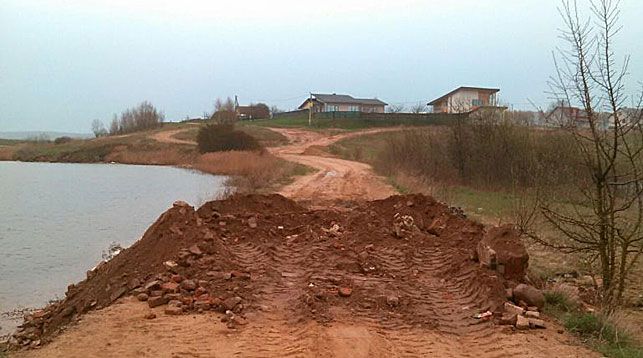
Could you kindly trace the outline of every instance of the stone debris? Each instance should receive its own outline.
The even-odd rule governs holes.
[[[392,307],[396,307],[400,305],[399,297],[394,295],[390,295],[386,297],[386,302],[388,306]]]
[[[523,301],[529,306],[534,306],[539,308],[537,309],[543,309],[545,302],[545,298],[543,293],[539,290],[532,286],[524,284],[518,284],[513,290],[514,300],[517,302]]]
[[[338,290],[338,292],[339,296],[343,297],[347,297],[351,296],[352,292],[352,288],[348,287],[340,287]]]
[[[414,222],[414,218],[409,215],[403,215],[399,213],[394,214],[393,229],[394,234],[398,238],[405,238],[412,234],[417,229]]]
[[[543,302],[540,302],[540,296],[542,296],[542,292],[534,287],[524,284],[520,284],[512,289],[512,299],[519,304],[517,305],[512,302],[504,302],[504,312],[497,322],[502,325],[513,325],[517,329],[522,330],[540,328],[546,328],[544,320],[540,319],[541,315],[539,310],[544,304],[544,296],[542,297]]]
[[[247,222],[249,227],[253,229],[258,227],[256,226],[258,226],[256,217],[253,216],[253,217],[248,218]]]
[[[537,311],[527,311],[525,314],[526,317],[533,318],[540,318],[540,313]]]
[[[526,330],[530,328],[530,324],[529,319],[523,316],[519,315],[516,317],[516,321],[515,325],[516,329],[521,330]]]
[[[529,327],[532,328],[546,328],[545,322],[543,320],[534,318],[528,318]]]

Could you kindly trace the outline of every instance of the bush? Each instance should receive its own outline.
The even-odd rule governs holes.
[[[559,291],[545,291],[544,293],[546,306],[545,309],[548,313],[561,312],[570,312],[574,311],[578,309],[578,303],[571,299],[566,293]]]
[[[54,142],[56,144],[62,144],[67,143],[72,141],[72,138],[67,136],[63,136],[55,139]]]
[[[234,125],[230,124],[212,124],[201,128],[197,134],[197,140],[198,148],[201,153],[227,151],[255,151],[264,149],[259,142],[253,137],[244,132],[235,129]]]

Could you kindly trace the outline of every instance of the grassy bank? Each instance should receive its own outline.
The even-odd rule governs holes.
[[[273,190],[279,186],[292,181],[293,177],[306,172],[309,168],[282,160],[262,150],[256,151],[228,152],[200,154],[195,144],[184,144],[163,142],[155,139],[154,135],[164,131],[179,131],[170,137],[195,142],[197,133],[202,124],[174,123],[165,123],[161,129],[133,133],[125,135],[103,137],[92,139],[74,139],[60,143],[52,141],[14,141],[4,140],[0,141],[0,160],[11,160],[31,162],[111,163],[154,165],[169,165],[196,169],[207,173],[233,176],[232,185],[245,192],[257,192]],[[273,146],[287,143],[287,138],[264,127],[239,126],[240,130],[252,136],[263,146]]]
[[[621,358],[643,358],[643,347],[632,337],[637,327],[624,327],[623,313],[618,312],[608,316],[582,310],[577,298],[572,297],[566,292],[557,290],[545,291],[546,304],[545,313],[561,322],[567,330],[578,336],[583,342],[608,357]]]

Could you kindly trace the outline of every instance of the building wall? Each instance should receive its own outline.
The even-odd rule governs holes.
[[[466,112],[470,111],[474,107],[473,100],[481,100],[480,97],[479,91],[475,90],[464,89],[457,92],[451,95],[448,99],[448,113],[457,113]]]
[[[452,94],[445,99],[433,105],[433,111],[437,113],[461,113],[468,112],[479,106],[496,106],[495,94],[485,91],[474,89],[462,89]]]

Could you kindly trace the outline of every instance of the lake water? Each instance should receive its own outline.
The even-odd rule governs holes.
[[[226,177],[207,175],[172,167],[125,165],[0,162],[0,327],[0,336],[14,329],[16,322],[9,319],[6,313],[21,307],[38,307],[57,297],[63,297],[68,284],[84,279],[86,271],[98,263],[113,241],[125,247],[136,241],[155,220],[177,200],[182,200],[196,206],[215,198],[224,191]]]

